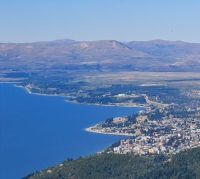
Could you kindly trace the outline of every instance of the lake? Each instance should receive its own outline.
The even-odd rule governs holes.
[[[43,169],[63,161],[68,158],[76,158],[80,156],[86,156],[101,151],[113,143],[114,143],[123,137],[109,135],[95,134],[84,131],[84,128],[88,127],[98,122],[110,117],[129,115],[139,111],[139,108],[118,107],[89,105],[77,104],[66,102],[63,97],[49,96],[45,96],[29,94],[22,88],[18,88],[10,84],[0,84],[0,179],[17,179],[27,175],[35,171]]]

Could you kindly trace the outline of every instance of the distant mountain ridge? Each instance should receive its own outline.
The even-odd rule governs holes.
[[[45,68],[43,69],[61,68],[65,67],[70,68],[72,65],[75,70],[77,65],[79,68],[87,68],[88,70],[115,71],[189,71],[193,72],[194,71],[200,72],[200,43],[190,43],[179,41],[166,41],[162,40],[144,41],[121,42],[114,40],[86,41],[76,41],[69,39],[65,39],[61,40],[57,40],[48,42],[18,43],[0,43],[0,69],[32,69]]]

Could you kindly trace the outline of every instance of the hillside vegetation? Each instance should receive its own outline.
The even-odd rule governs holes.
[[[76,160],[68,160],[61,164],[43,171],[32,174],[26,177],[26,179],[95,179],[145,179],[200,179],[200,149],[198,148],[196,149],[192,149],[188,151],[180,153],[171,157],[167,158],[163,156],[145,157],[135,156],[131,154],[122,155],[112,154],[100,154],[93,156],[85,158],[80,158]]]

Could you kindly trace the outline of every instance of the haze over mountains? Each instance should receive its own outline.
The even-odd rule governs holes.
[[[81,70],[110,71],[181,71],[196,72],[200,71],[200,43],[188,43],[180,41],[164,41],[162,40],[146,41],[119,42],[114,40],[88,41],[76,41],[67,39],[65,40],[59,40],[47,42],[21,43],[0,43],[0,70],[33,70],[52,69]]]

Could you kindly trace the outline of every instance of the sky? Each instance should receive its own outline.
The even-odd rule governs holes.
[[[0,42],[22,42],[45,41],[60,39],[89,40],[101,40],[138,41],[142,41],[158,39],[169,40],[180,40],[190,42],[200,42],[200,0],[0,0]]]

